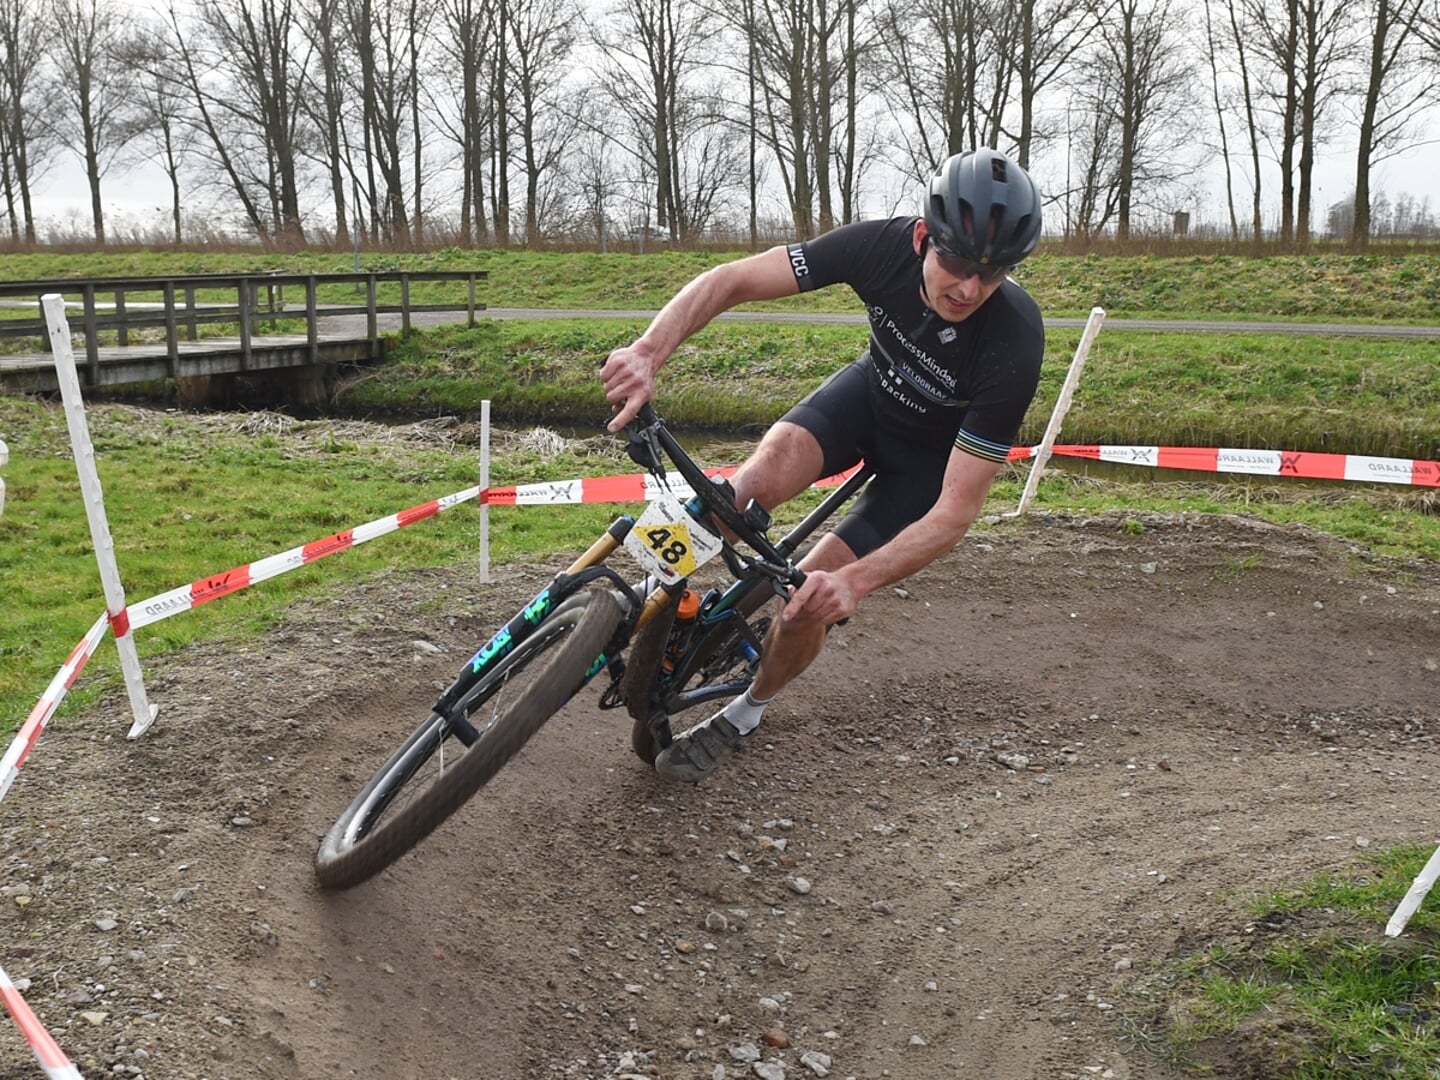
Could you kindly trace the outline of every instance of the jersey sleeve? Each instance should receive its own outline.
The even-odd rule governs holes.
[[[792,243],[786,248],[799,291],[810,291],[836,284],[848,284],[863,297],[872,285],[871,276],[882,270],[886,260],[876,257],[876,253],[900,239],[907,243],[914,219],[891,219],[859,222],[838,227],[811,240]]]
[[[1034,301],[1017,285],[1007,283],[1006,289],[1014,288],[1014,292],[991,299],[1004,301],[987,349],[991,351],[992,376],[974,395],[955,440],[955,447],[975,456],[999,463],[1006,461],[1037,390],[1044,350],[1043,322]]]

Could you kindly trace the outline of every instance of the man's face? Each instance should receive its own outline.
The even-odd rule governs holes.
[[[916,252],[923,257],[924,298],[933,311],[946,321],[958,323],[968,318],[1003,284],[1005,273],[986,268],[986,274],[972,272],[982,268],[965,261],[942,255],[928,241],[928,230],[923,219],[916,223],[913,240]],[[985,279],[992,273],[996,275],[990,280]]]

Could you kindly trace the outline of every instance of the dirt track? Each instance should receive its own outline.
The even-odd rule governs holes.
[[[286,625],[238,655],[194,649],[148,674],[163,717],[142,741],[127,743],[124,700],[51,726],[5,802],[4,966],[87,1077],[334,1078],[898,1077],[907,1080],[1170,1076],[1134,1040],[1146,1013],[1139,991],[1170,957],[1245,931],[1235,892],[1299,881],[1321,868],[1360,868],[1365,847],[1439,839],[1440,567],[1374,560],[1322,536],[1228,517],[1074,519],[1037,515],[972,535],[950,559],[867,601],[809,674],[770,710],[759,747],[701,788],[671,787],[630,756],[627,720],[583,694],[452,822],[381,878],[340,896],[316,890],[309,865],[318,836],[483,636],[538,585],[538,574],[509,571],[500,586],[478,588],[467,570],[377,578],[339,603],[298,608]],[[0,1029],[0,1076],[42,1075],[12,1024]],[[1215,1075],[1251,1075],[1240,1050]]]

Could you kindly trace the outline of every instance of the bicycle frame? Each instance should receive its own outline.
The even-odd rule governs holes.
[[[739,579],[722,592],[717,591],[703,601],[690,646],[676,662],[670,683],[682,687],[703,663],[701,648],[713,631],[727,623],[739,623],[738,629],[745,644],[758,657],[761,645],[738,608],[739,603],[754,589],[767,585],[767,577],[753,576]],[[867,468],[861,468],[828,496],[775,545],[775,550],[787,560],[806,540],[868,481],[872,472]],[[662,699],[666,714],[672,715],[698,705],[742,692],[749,685],[748,680],[706,685],[667,695]],[[784,588],[777,580],[776,588]]]
[[[790,559],[800,545],[871,478],[872,471],[864,465],[828,496],[782,539],[772,544],[766,535],[770,517],[764,509],[735,507],[729,482],[711,479],[674,438],[648,404],[629,427],[631,457],[665,483],[664,458],[670,460],[695,494],[686,509],[696,517],[710,514],[756,554],[742,556],[731,541],[724,541],[724,559],[735,581],[725,590],[712,590],[697,617],[697,630],[687,651],[677,661],[670,683],[682,687],[708,657],[702,647],[722,625],[737,622],[742,641],[758,655],[761,644],[737,606],[754,589],[768,584],[783,596],[788,586],[798,586],[805,577]],[[649,576],[631,584],[605,563],[625,540],[636,518],[622,513],[593,544],[533,598],[468,661],[469,675],[476,678],[524,641],[565,598],[597,579],[606,578],[625,600],[626,618],[614,638],[586,672],[585,682],[617,662],[634,634],[667,607],[685,589],[686,581],[655,585]],[[742,691],[748,682],[733,681],[666,695],[663,702],[667,715]],[[454,721],[454,733],[468,747],[478,736],[466,719],[454,715],[454,706],[472,680],[462,677],[437,700],[433,711]]]

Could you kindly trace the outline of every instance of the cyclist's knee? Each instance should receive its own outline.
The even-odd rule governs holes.
[[[738,502],[743,506],[754,498],[769,510],[782,504],[810,486],[819,476],[823,463],[823,452],[814,435],[803,427],[782,420],[772,426],[756,449],[736,474],[735,481]]]

